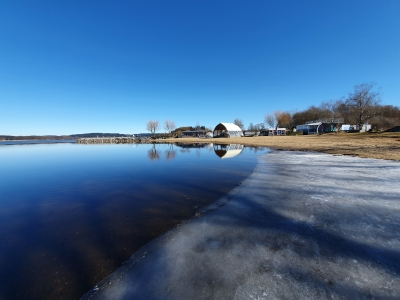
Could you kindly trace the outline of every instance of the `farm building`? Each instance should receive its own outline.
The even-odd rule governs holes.
[[[243,131],[236,125],[232,123],[220,123],[214,128],[213,132],[213,136],[216,137],[242,137],[243,135]]]

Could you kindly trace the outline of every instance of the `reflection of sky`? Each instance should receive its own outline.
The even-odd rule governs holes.
[[[35,145],[0,145],[0,232],[3,240],[8,241],[0,249],[0,257],[7,257],[7,261],[0,259],[0,278],[5,278],[0,284],[0,290],[16,289],[24,285],[26,293],[38,286],[45,287],[51,286],[62,291],[64,282],[77,282],[68,286],[68,294],[78,298],[98,281],[88,284],[87,277],[107,276],[135,251],[157,235],[164,232],[182,220],[190,217],[200,208],[218,199],[250,174],[256,165],[256,157],[252,150],[245,148],[241,155],[229,160],[221,160],[210,147],[185,148],[168,144],[142,145],[130,144],[106,145],[57,144],[39,144]],[[85,264],[80,263],[77,257],[86,257]],[[26,281],[16,279],[21,273]],[[25,293],[22,298],[35,298]],[[5,299],[15,299],[10,293]],[[92,254],[101,252],[101,258]],[[33,261],[36,266],[27,268]],[[58,298],[58,294],[54,294],[52,298]],[[42,294],[36,298],[44,298]]]
[[[255,161],[254,153],[245,149],[241,154],[241,160],[233,160],[229,163],[222,161],[214,152],[213,148],[208,147],[198,148],[184,148],[173,145],[162,144],[150,145],[134,145],[130,144],[122,145],[92,145],[70,144],[42,144],[38,145],[8,145],[0,147],[1,166],[0,189],[4,192],[8,190],[18,192],[22,186],[26,189],[37,191],[36,186],[44,183],[48,186],[55,185],[62,183],[67,188],[72,188],[86,180],[95,178],[103,182],[109,178],[124,178],[133,176],[138,181],[152,180],[156,177],[166,173],[189,172],[196,169],[203,170],[210,170],[214,168],[228,167],[233,169],[247,161]]]

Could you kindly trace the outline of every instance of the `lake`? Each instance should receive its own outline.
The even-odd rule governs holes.
[[[0,234],[1,238],[0,255],[0,299],[77,299],[103,278],[115,270],[139,248],[195,214],[200,209],[222,197],[252,173],[257,163],[257,154],[267,152],[266,148],[250,148],[239,145],[191,144],[154,144],[85,145],[70,143],[38,144],[16,144],[10,145],[0,144]]]

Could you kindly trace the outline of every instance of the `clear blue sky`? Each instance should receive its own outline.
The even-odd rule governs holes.
[[[371,1],[327,0],[303,1],[201,1],[175,0],[165,1],[0,1],[0,134],[17,135],[105,132],[131,133],[146,132],[145,125],[148,120],[174,120],[177,126],[201,124],[211,127],[220,122],[231,122],[236,118],[241,118],[245,124],[263,122],[265,114],[277,110],[301,110],[326,100],[337,99],[348,94],[357,83],[376,82],[381,89],[383,104],[400,105],[400,0]]]

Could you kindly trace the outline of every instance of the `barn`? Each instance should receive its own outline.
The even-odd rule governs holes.
[[[242,137],[243,135],[243,131],[236,125],[232,123],[220,123],[214,128],[213,133],[213,137],[227,137],[231,138],[236,137]]]

